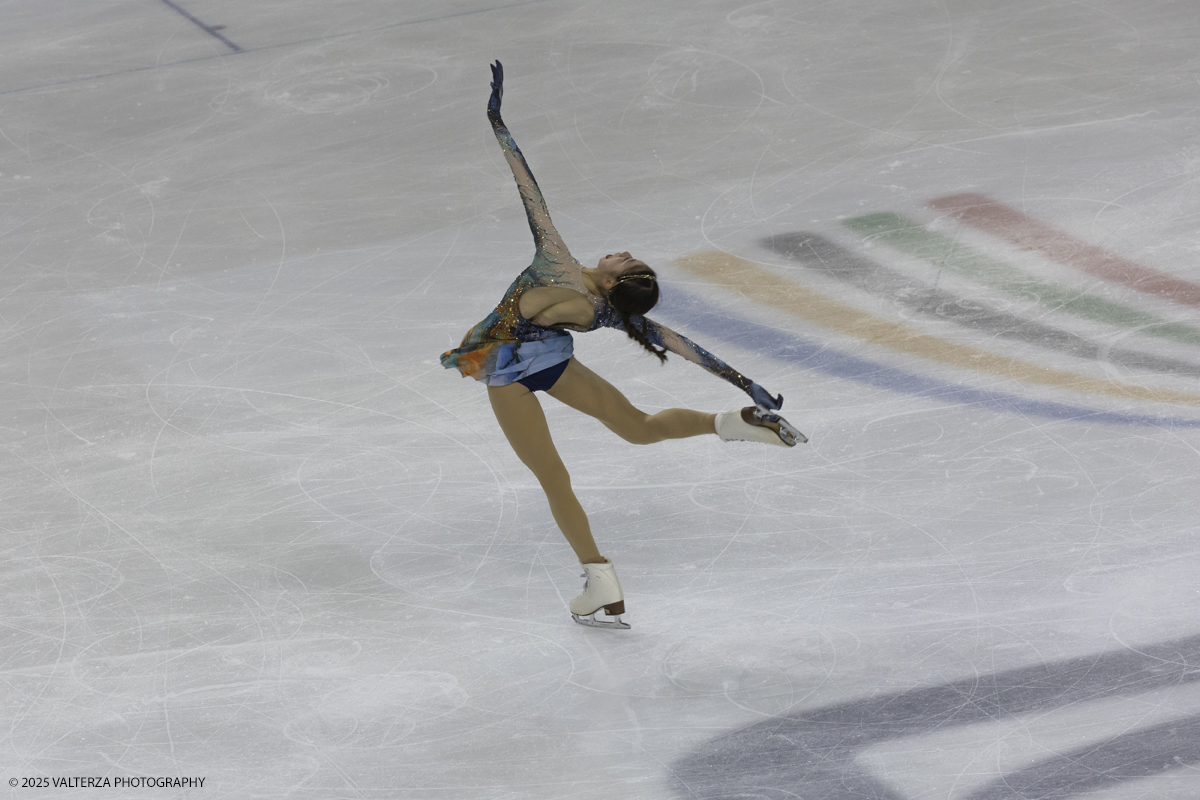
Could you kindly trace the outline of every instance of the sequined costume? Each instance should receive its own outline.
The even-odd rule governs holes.
[[[604,326],[624,331],[622,316],[603,298],[589,291],[583,281],[582,266],[572,255],[554,227],[542,195],[521,151],[506,128],[497,109],[489,108],[488,117],[517,184],[536,246],[533,262],[513,282],[496,308],[466,334],[460,346],[441,355],[441,362],[445,368],[457,368],[462,374],[491,385],[505,385],[570,359],[573,352],[571,330],[585,333]],[[573,289],[588,297],[595,311],[593,323],[586,328],[565,323],[543,326],[525,319],[518,309],[523,292],[534,287],[563,287]],[[695,343],[646,317],[634,315],[629,319],[652,343],[698,365],[749,393],[752,385],[751,381]]]

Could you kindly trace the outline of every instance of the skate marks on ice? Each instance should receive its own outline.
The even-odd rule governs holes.
[[[352,40],[312,46],[282,57],[260,73],[257,80],[247,81],[222,96],[222,102],[238,110],[264,103],[283,107],[306,114],[341,114],[363,106],[384,95],[393,102],[409,99],[430,87],[437,81],[437,71],[428,66],[400,57],[374,60],[368,64],[360,63],[356,51],[359,44]]]
[[[933,734],[952,743],[961,738],[990,743],[1010,732],[1022,739],[1043,720],[1052,723],[1058,717],[1104,723],[1110,732],[1108,739],[1081,744],[1087,724],[1071,724],[1063,745],[1031,748],[1018,767],[998,775],[970,753],[961,753],[978,782],[964,787],[968,772],[947,764],[956,747],[936,751],[942,784],[954,782],[953,800],[1000,800],[1008,798],[1071,798],[1200,764],[1200,714],[1159,716],[1140,727],[1112,709],[1131,698],[1190,687],[1200,681],[1200,636],[1190,636],[1137,650],[1126,649],[975,676],[941,685],[885,694],[802,713],[772,718],[707,742],[673,765],[676,796],[693,800],[731,800],[747,798],[870,798],[905,800],[913,795],[892,788],[899,780],[883,781],[869,767],[887,759],[872,757],[870,750]],[[897,760],[897,773],[914,770],[912,759]],[[922,796],[946,796],[943,792],[924,792]]]
[[[296,773],[317,769],[299,766],[315,760],[315,753],[351,761],[375,759],[426,738],[471,699],[458,677],[423,658],[391,665],[373,652],[381,642],[369,640],[366,653],[358,640],[333,634],[281,640],[251,641],[217,645],[167,647],[138,653],[94,656],[57,664],[65,678],[42,695],[34,695],[54,668],[49,665],[8,677],[14,691],[10,709],[20,700],[35,703],[39,714],[16,713],[14,723],[26,743],[16,750],[28,760],[76,760],[81,746],[120,768],[134,769],[139,757],[129,753],[169,739],[179,749],[182,768],[197,769],[209,759],[222,766],[211,774],[217,787],[241,774],[256,774],[253,788],[267,793],[294,782]],[[264,764],[263,752],[274,754]]]
[[[352,111],[378,100],[389,102],[407,102],[437,83],[438,70],[402,53],[365,61],[361,56],[361,41],[344,37],[339,40],[308,45],[282,55],[217,94],[211,102],[212,108],[226,114],[239,114],[276,107],[308,115],[337,115]]]

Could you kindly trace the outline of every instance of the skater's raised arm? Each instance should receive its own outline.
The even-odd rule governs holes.
[[[503,91],[503,67],[497,60],[492,66],[493,80],[487,115],[508,164],[516,181],[539,256],[556,263],[572,260],[569,251],[553,225],[541,191],[520,149],[511,135],[501,117],[500,108]]]

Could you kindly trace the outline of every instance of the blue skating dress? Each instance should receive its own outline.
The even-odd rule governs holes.
[[[461,374],[494,386],[506,385],[569,360],[574,352],[570,331],[585,332],[607,327],[624,331],[622,316],[603,298],[589,291],[583,282],[581,265],[572,255],[554,227],[541,192],[522,154],[502,120],[498,110],[489,109],[488,117],[517,184],[536,246],[533,262],[513,282],[496,308],[466,334],[460,346],[441,355],[440,360],[445,368],[457,368]],[[563,287],[573,289],[588,297],[595,310],[593,322],[588,328],[566,324],[542,326],[525,319],[518,309],[523,292],[534,287]],[[694,363],[749,393],[751,381],[695,343],[644,316],[634,315],[629,320],[649,341]]]

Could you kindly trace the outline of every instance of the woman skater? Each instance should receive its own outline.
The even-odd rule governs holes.
[[[689,340],[642,316],[656,305],[660,293],[655,272],[627,252],[602,256],[595,268],[585,268],[573,258],[552,223],[541,192],[523,156],[500,117],[504,70],[498,60],[492,67],[493,81],[487,115],[516,181],[537,248],[533,262],[512,283],[498,307],[465,335],[461,346],[441,355],[442,364],[487,384],[489,400],[503,432],[522,462],[531,469],[546,494],[554,519],[585,569],[585,591],[569,603],[575,622],[599,627],[628,628],[619,618],[624,612],[623,594],[612,563],[598,552],[585,512],[571,489],[570,477],[557,452],[535,392],[540,391],[596,419],[626,441],[641,444],[715,433],[725,441],[742,440],[789,446],[808,440],[776,413],[783,402]],[[757,405],[719,415],[684,409],[670,409],[649,415],[635,408],[619,390],[574,359],[570,331],[587,332],[603,326],[622,330],[663,362],[667,350],[697,364],[748,393]],[[601,621],[594,616],[602,607],[613,620]]]

